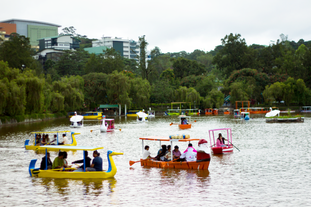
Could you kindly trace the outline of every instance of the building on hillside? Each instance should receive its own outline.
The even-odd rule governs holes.
[[[97,47],[104,46],[108,48],[113,48],[118,52],[119,52],[121,56],[129,59],[133,59],[138,60],[137,54],[138,56],[140,52],[139,47],[139,43],[133,40],[119,38],[115,37],[116,38],[106,37],[102,37],[102,39],[98,40],[92,41],[92,47]]]
[[[16,33],[16,25],[14,24],[4,23],[0,23],[0,42],[3,41],[7,41],[12,33]]]
[[[58,35],[58,28],[62,26],[50,23],[29,20],[15,19],[9,19],[11,20],[0,21],[0,23],[11,24],[12,26],[10,27],[14,27],[15,24],[16,31],[15,32],[19,34],[29,38],[30,40],[30,44],[33,48],[37,49],[39,48],[38,44],[40,44],[38,40],[45,37],[56,36]],[[6,30],[7,34],[11,34],[13,32],[7,31]],[[5,28],[10,28],[6,24]]]

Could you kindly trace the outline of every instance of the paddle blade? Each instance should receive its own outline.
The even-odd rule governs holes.
[[[121,129],[118,130],[121,131]]]
[[[91,133],[93,130],[90,130]]]
[[[137,162],[138,161],[131,161],[130,159],[129,164],[131,166]]]
[[[193,121],[196,122],[196,120]]]
[[[171,123],[170,126],[174,124],[172,123]]]

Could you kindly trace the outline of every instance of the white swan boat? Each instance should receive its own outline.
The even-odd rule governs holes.
[[[71,121],[70,127],[75,128],[79,128],[83,127],[83,121],[84,117],[80,115],[75,115],[70,118],[70,123]]]

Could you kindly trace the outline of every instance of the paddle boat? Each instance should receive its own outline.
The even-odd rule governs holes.
[[[30,143],[30,139],[25,140],[24,146],[26,150],[30,150],[43,151],[45,146],[75,146],[77,145],[77,141],[76,140],[75,135],[79,135],[81,133],[76,133],[69,131],[51,131],[49,132],[31,132],[31,136],[34,135],[33,139],[33,143],[32,145],[28,144]],[[60,145],[59,140],[59,136],[63,135],[64,134],[70,134],[71,136],[71,142],[69,139],[70,144]],[[45,145],[41,145],[43,139],[41,138],[41,134],[48,135],[50,136],[48,136],[50,140],[45,140],[43,141],[47,143]],[[54,138],[54,135],[56,135],[56,138]]]
[[[149,108],[148,113],[148,118],[155,118],[155,110],[151,110],[151,108]]]
[[[218,115],[218,109],[214,108],[215,109],[211,108],[206,108],[205,111],[205,115]]]
[[[180,120],[178,125],[179,127],[179,129],[190,129],[192,125],[191,124],[191,116],[181,115],[178,117]]]
[[[231,114],[229,108],[224,108],[224,115],[230,115]]]
[[[277,109],[273,110],[270,106],[270,111],[267,113],[266,113],[265,117],[271,117],[280,116],[280,110]]]
[[[143,111],[138,112],[136,113],[137,117],[137,121],[140,122],[144,122],[148,121],[147,118],[148,118],[148,114],[147,114]]]
[[[83,127],[83,122],[84,116],[79,115],[75,115],[70,118],[70,123],[71,121],[70,127],[75,128],[79,128]]]
[[[213,154],[221,154],[226,153],[233,152],[232,136],[232,132],[231,128],[220,128],[222,129],[217,129],[209,130],[209,134],[210,146],[212,150]],[[227,140],[226,138],[227,143],[222,146],[217,146],[217,140],[219,133],[220,133],[222,132],[226,133]],[[215,135],[216,133],[216,137]]]
[[[129,110],[126,115],[128,117],[137,117],[137,114],[135,114],[141,111],[139,110]]]
[[[104,115],[103,114],[103,118],[104,119],[100,120],[100,131],[103,132],[113,132],[115,128],[114,123],[114,119],[106,119]]]
[[[183,169],[189,169],[204,170],[208,170],[208,169],[210,162],[210,157],[208,158],[202,159],[194,161],[178,161],[174,160],[170,161],[159,161],[151,159],[141,159],[138,161],[129,161],[129,164],[132,165],[135,163],[140,162],[141,166],[150,167],[164,168]],[[177,139],[172,138],[172,136],[165,137],[159,136],[149,136],[138,138],[143,141],[142,142],[142,149],[144,153],[144,141],[159,141],[160,143],[160,149],[161,147],[161,142],[170,142],[170,145],[173,146],[178,143],[182,143],[196,141],[200,141],[201,139],[194,138],[190,138],[189,134],[186,139],[186,135],[182,135],[177,137]],[[171,157],[173,157],[172,153],[173,153],[171,150]],[[199,152],[197,156],[198,158],[199,156]]]
[[[301,110],[300,112],[305,113],[310,113],[311,111],[311,106],[303,106],[302,105]]]
[[[234,109],[234,118],[242,120],[249,120],[250,118],[250,112],[244,111],[240,109]]]
[[[248,112],[250,112],[250,114],[265,114],[269,111],[265,108],[261,107],[249,107],[245,110]]]
[[[84,120],[88,119],[89,120],[97,120],[102,118],[102,112],[87,112],[82,115],[84,118]]]
[[[35,168],[35,166],[37,159],[32,159],[29,165],[29,173],[31,177],[48,178],[71,178],[75,179],[88,178],[101,178],[103,179],[108,178],[112,178],[118,172],[113,159],[112,160],[112,156],[117,155],[123,155],[123,153],[114,152],[109,150],[107,153],[108,167],[108,171],[87,171],[84,169],[81,171],[74,171],[78,168],[71,168],[51,169],[47,169],[47,167],[43,169]],[[85,151],[92,151],[96,150],[103,149],[103,147],[98,147],[76,146],[44,146],[42,147],[46,152],[46,156],[45,154],[46,159],[45,161],[47,166],[47,151],[76,151],[80,150]],[[84,167],[85,165],[85,155],[83,152],[84,160]]]

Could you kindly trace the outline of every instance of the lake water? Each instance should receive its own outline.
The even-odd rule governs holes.
[[[136,119],[121,117],[116,117],[116,128],[121,129],[111,133],[100,133],[98,121],[84,121],[84,128],[78,129],[70,129],[69,124],[69,119],[58,119],[42,122],[4,126],[0,127],[0,198],[0,206],[92,206],[210,206],[311,206],[311,153],[310,128],[311,116],[306,114],[304,123],[266,123],[263,115],[252,116],[250,121],[235,120],[232,116],[192,116],[193,126],[190,130],[180,131],[177,125],[169,125],[173,122],[177,122],[177,117],[157,117],[146,123],[137,123]],[[103,159],[104,170],[108,168],[106,151],[110,150],[125,153],[114,158],[118,171],[114,178],[106,180],[82,179],[63,179],[33,178],[29,176],[28,169],[30,160],[36,158],[38,168],[43,155],[30,151],[26,151],[23,146],[31,131],[52,131],[56,130],[71,130],[82,134],[76,136],[78,145],[91,146],[105,146],[100,152]],[[208,130],[218,128],[231,128],[233,132],[233,143],[239,150],[235,148],[233,153],[218,156],[212,155],[208,171],[149,168],[141,167],[139,163],[129,166],[129,160],[138,161],[142,154],[142,143],[139,137],[156,135],[161,136],[167,136],[173,134],[189,134],[193,138],[203,138],[209,141]],[[69,152],[67,160],[71,162],[82,158],[82,152]],[[159,143],[147,141],[153,157],[159,149]],[[186,142],[179,145],[181,152],[186,148]],[[56,152],[51,152],[52,161],[56,156]]]

